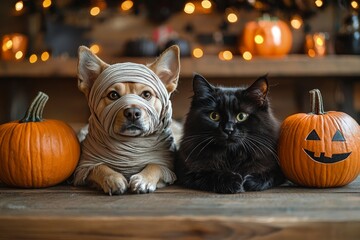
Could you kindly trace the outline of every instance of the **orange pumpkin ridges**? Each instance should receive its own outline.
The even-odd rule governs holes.
[[[293,182],[301,186],[314,187],[337,187],[347,185],[356,178],[360,172],[360,129],[358,123],[348,115],[342,112],[332,111],[324,112],[322,97],[318,88],[310,91],[311,112],[307,114],[303,113],[294,114],[285,119],[281,126],[278,148],[279,159],[280,165],[286,177]]]
[[[71,127],[64,122],[57,120],[48,120],[42,118],[44,107],[48,99],[46,94],[40,92],[32,102],[23,119],[7,123],[0,125],[0,181],[10,186],[18,187],[31,188],[47,187],[55,185],[67,179],[74,171],[79,159],[80,153],[80,145],[75,133]]]

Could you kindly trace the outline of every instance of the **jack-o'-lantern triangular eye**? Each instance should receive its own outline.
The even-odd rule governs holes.
[[[345,141],[345,139],[342,133],[341,133],[338,129],[332,139],[332,141]]]
[[[315,130],[312,130],[307,137],[306,140],[320,140],[320,138],[316,132]]]

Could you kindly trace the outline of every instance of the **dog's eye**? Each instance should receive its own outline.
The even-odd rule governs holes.
[[[112,91],[108,93],[107,97],[111,100],[116,100],[120,98],[120,96],[116,91]]]
[[[151,92],[147,91],[143,91],[145,92],[142,92],[141,97],[147,100],[150,100],[152,96]]]

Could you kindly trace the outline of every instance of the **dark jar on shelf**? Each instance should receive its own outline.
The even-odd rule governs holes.
[[[340,54],[359,55],[360,53],[360,34],[359,17],[357,13],[352,13],[345,18],[343,23],[335,37],[335,50],[336,54]]]

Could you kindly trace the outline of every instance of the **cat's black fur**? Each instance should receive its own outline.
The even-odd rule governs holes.
[[[260,77],[249,88],[239,88],[217,87],[213,86],[200,75],[196,74],[193,80],[193,89],[194,93],[190,109],[185,122],[184,131],[177,157],[176,166],[179,183],[191,188],[220,193],[237,193],[247,191],[258,191],[267,189],[280,184],[284,182],[284,177],[279,166],[276,152],[279,129],[279,123],[272,114],[267,96],[268,90],[268,84],[266,76]],[[236,116],[240,113],[246,113],[239,116],[240,122]],[[209,117],[212,112],[218,112],[211,115],[214,120]]]

